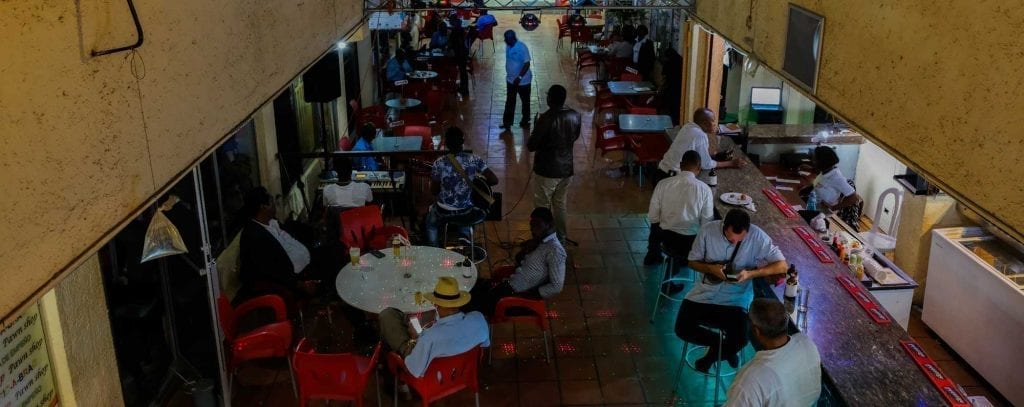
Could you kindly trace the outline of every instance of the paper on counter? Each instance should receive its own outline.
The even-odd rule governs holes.
[[[788,191],[793,191],[793,189],[792,187],[782,186],[777,186],[775,187],[777,190]]]
[[[776,178],[776,180],[775,181],[783,183],[787,183],[798,184],[802,181],[796,180],[787,179],[781,178]]]

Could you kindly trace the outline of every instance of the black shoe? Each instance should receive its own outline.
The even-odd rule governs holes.
[[[735,369],[738,368],[739,362],[738,358],[738,354],[732,354],[727,356],[726,355],[725,359],[731,368]]]
[[[702,373],[707,374],[716,361],[714,353],[709,348],[705,355],[696,361],[695,362],[695,369]]]
[[[671,283],[669,287],[668,292],[671,296],[678,293],[684,290],[686,284],[682,283]]]
[[[520,123],[520,127],[526,128],[530,126],[530,121],[523,121]]]
[[[647,266],[661,264],[664,260],[662,256],[656,254],[648,253],[644,259],[644,265]]]

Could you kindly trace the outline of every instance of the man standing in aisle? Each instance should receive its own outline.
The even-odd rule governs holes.
[[[532,75],[530,68],[530,53],[526,45],[518,40],[513,30],[507,30],[504,34],[504,40],[507,46],[506,51],[506,99],[501,129],[506,130],[510,129],[513,122],[516,102],[514,98],[518,95],[522,104],[522,116],[520,124],[523,127],[528,127],[530,123],[530,99]]]
[[[698,371],[707,372],[713,364],[719,361],[719,355],[734,368],[738,366],[738,353],[748,342],[748,326],[746,310],[753,300],[752,280],[757,277],[771,276],[785,273],[788,266],[783,254],[762,229],[750,223],[749,215],[742,209],[731,209],[722,221],[713,221],[703,225],[694,242],[688,257],[689,267],[704,275],[699,279],[695,279],[693,288],[686,295],[680,307],[675,325],[675,333],[681,340],[694,344],[708,347],[707,353],[694,364]],[[708,328],[717,328],[723,335],[719,346],[719,333]]]
[[[644,80],[651,81],[656,56],[655,55],[653,43],[648,37],[648,28],[644,25],[639,25],[636,30],[636,41],[633,47],[632,62]]]
[[[751,361],[739,371],[729,390],[726,406],[812,406],[816,404],[821,392],[821,367],[820,355],[815,345],[805,333],[787,334],[789,318],[782,303],[776,300],[760,298],[751,303],[749,315],[754,340],[762,346]]]
[[[695,177],[700,171],[700,155],[692,150],[684,153],[680,165],[682,171],[677,175],[665,179],[658,183],[653,193],[650,203],[648,217],[651,224],[647,256],[656,255],[660,262],[662,242],[673,251],[687,256],[695,239],[703,224],[710,222],[713,218],[713,194],[709,186]],[[683,289],[682,283],[671,287],[672,292]],[[670,270],[673,275],[686,264],[678,264],[676,270]]]
[[[573,157],[573,144],[580,137],[581,119],[578,112],[564,104],[567,97],[567,89],[560,85],[552,85],[547,94],[547,102],[549,109],[538,117],[537,122],[527,142],[527,147],[530,152],[534,152],[533,169],[535,175],[533,199],[535,207],[545,207],[550,209],[554,215],[558,240],[565,242],[566,237],[566,219],[567,213],[566,202],[567,190],[574,174]]]

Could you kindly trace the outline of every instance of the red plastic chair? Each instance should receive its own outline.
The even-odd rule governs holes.
[[[670,145],[666,138],[660,134],[651,134],[649,135],[630,135],[626,136],[630,148],[635,155],[639,166],[639,188],[643,190],[643,165],[660,162]]]
[[[258,359],[284,357],[290,360],[293,329],[287,315],[287,308],[285,302],[281,297],[274,295],[265,295],[250,299],[233,308],[227,298],[222,295],[218,298],[218,314],[227,350],[227,367],[229,375],[232,377],[242,362]],[[274,314],[274,322],[259,327],[244,333],[238,332],[238,318],[260,308],[270,308]],[[296,380],[292,375],[293,388]]]
[[[476,405],[479,407],[479,389],[477,373],[481,350],[478,346],[458,355],[432,359],[423,377],[418,378],[409,373],[402,358],[395,353],[389,353],[387,357],[388,367],[395,377],[394,384],[397,393],[398,380],[405,382],[420,395],[422,406],[427,407],[431,403],[463,390],[468,389],[474,392]],[[395,398],[395,406],[397,406],[397,398]]]
[[[300,407],[306,407],[313,399],[352,401],[358,407],[363,407],[365,389],[371,373],[376,374],[376,367],[382,344],[377,344],[371,357],[367,358],[349,353],[339,354],[317,354],[309,340],[303,338],[296,347],[292,364],[297,382]],[[377,389],[378,406],[380,404],[380,386],[378,380]]]
[[[481,44],[481,48],[483,46],[482,44],[483,40],[491,40],[492,44],[492,54],[495,50],[495,47],[493,30],[496,24],[488,24],[483,29],[479,30],[477,37]]]
[[[402,136],[409,137],[421,137],[421,149],[426,150],[432,149],[431,128],[424,126],[404,126],[402,133]]]
[[[362,207],[350,209],[339,213],[340,233],[340,242],[349,248],[356,247],[364,251],[371,250],[383,250],[391,245],[390,238],[396,233],[408,239],[408,232],[400,226],[392,225],[384,226],[380,207],[376,205],[367,205]]]
[[[341,137],[338,141],[338,149],[341,151],[351,151],[353,144],[351,138],[347,137]]]
[[[638,73],[629,71],[633,68],[626,67],[619,77],[619,81],[633,81],[638,82],[643,80],[642,76]]]
[[[546,302],[541,299],[531,299],[520,297],[504,297],[497,302],[494,314],[491,318],[490,323],[495,324],[510,322],[530,323],[536,325],[543,331],[546,361],[550,363],[549,332],[549,322],[547,318]],[[491,280],[497,282],[508,278],[515,272],[515,266],[505,265],[496,268],[491,274]],[[509,311],[514,309],[518,312],[510,314]]]
[[[628,143],[625,137],[619,134],[617,124],[613,123],[609,123],[598,127],[595,136],[595,153],[594,160],[599,152],[602,157],[612,151],[625,151],[629,150]]]
[[[578,78],[582,69],[589,67],[597,67],[601,58],[601,57],[592,53],[589,50],[583,49],[578,50],[578,55],[576,67],[576,77]]]

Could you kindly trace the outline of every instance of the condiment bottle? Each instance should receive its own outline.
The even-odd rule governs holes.
[[[711,169],[708,175],[708,180],[707,185],[711,187],[716,187],[717,185],[717,174],[715,170],[716,169]]]
[[[786,285],[784,293],[784,297],[789,298],[796,298],[799,286],[796,268],[795,269],[795,265],[790,265],[790,266],[787,272],[787,276]]]

